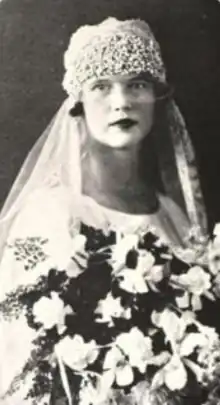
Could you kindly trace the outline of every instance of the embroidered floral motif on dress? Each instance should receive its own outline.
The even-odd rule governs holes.
[[[39,237],[30,237],[23,239],[17,238],[14,242],[13,244],[8,244],[8,247],[12,249],[16,260],[19,261],[23,261],[25,270],[30,270],[34,268],[37,264],[46,260],[47,259],[47,255],[45,253],[43,249],[44,246],[47,242],[47,240]]]

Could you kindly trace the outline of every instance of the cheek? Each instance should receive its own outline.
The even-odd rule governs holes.
[[[91,101],[84,104],[85,115],[90,119],[97,119],[98,116],[102,116],[103,114],[104,108],[104,104],[94,100]]]
[[[92,103],[85,106],[84,105],[84,110],[86,123],[91,135],[99,136],[100,133],[102,133],[106,123],[106,115],[104,106],[99,103]]]
[[[140,119],[142,124],[144,128],[149,129],[153,126],[154,120],[154,116],[155,108],[153,103],[151,104],[147,103],[147,104],[142,105],[140,109]]]

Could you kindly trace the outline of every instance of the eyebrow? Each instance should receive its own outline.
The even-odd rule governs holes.
[[[130,78],[127,79],[131,81],[141,80],[148,81],[148,82],[152,82],[152,78],[146,73],[142,72]]]
[[[93,81],[89,83],[88,83],[91,87],[97,84],[103,83],[107,83],[109,82],[109,78],[100,78],[98,79],[98,78]]]
[[[147,73],[143,72],[142,72],[138,74],[134,74],[134,75],[130,77],[126,77],[126,80],[131,83],[139,80],[143,80],[150,83],[153,83],[152,79]],[[111,78],[107,77],[103,77],[105,78],[98,78],[88,84],[92,87],[98,84],[105,84],[111,82]]]

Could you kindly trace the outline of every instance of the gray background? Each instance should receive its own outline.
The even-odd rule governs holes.
[[[149,22],[161,46],[164,59],[167,67],[169,80],[175,86],[175,97],[185,117],[197,154],[203,189],[211,223],[220,219],[220,93],[220,4],[215,0],[3,0],[0,4],[0,173],[0,203],[1,205],[9,190],[18,170],[31,146],[42,132],[60,105],[65,96],[60,84],[63,76],[63,53],[67,46],[70,34],[79,26],[86,23],[96,23],[109,16],[115,16],[119,18],[140,17]]]

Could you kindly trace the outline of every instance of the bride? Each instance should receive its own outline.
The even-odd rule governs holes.
[[[68,96],[55,117],[29,154],[3,208],[0,219],[1,241],[1,287],[0,292],[2,313],[0,343],[1,360],[0,365],[0,389],[2,405],[42,405],[70,403],[70,395],[66,383],[65,374],[61,366],[61,377],[69,403],[53,399],[52,391],[43,392],[44,381],[37,378],[37,369],[35,347],[36,331],[28,324],[21,307],[15,305],[16,316],[4,306],[13,301],[13,293],[37,284],[40,276],[45,276],[50,268],[67,268],[69,259],[73,254],[75,238],[80,231],[80,222],[94,230],[87,237],[96,238],[95,230],[101,230],[106,234],[114,231],[119,242],[125,234],[139,235],[151,231],[165,242],[177,256],[185,261],[198,253],[198,247],[206,240],[207,230],[206,217],[202,199],[193,150],[181,113],[172,98],[172,92],[166,80],[166,74],[159,47],[148,25],[140,20],[118,21],[112,17],[97,25],[80,27],[72,36],[64,58],[65,70],[63,86]],[[86,257],[79,257],[77,262],[81,268]],[[37,389],[32,390],[33,379],[38,380]],[[53,369],[54,358],[50,364]]]

